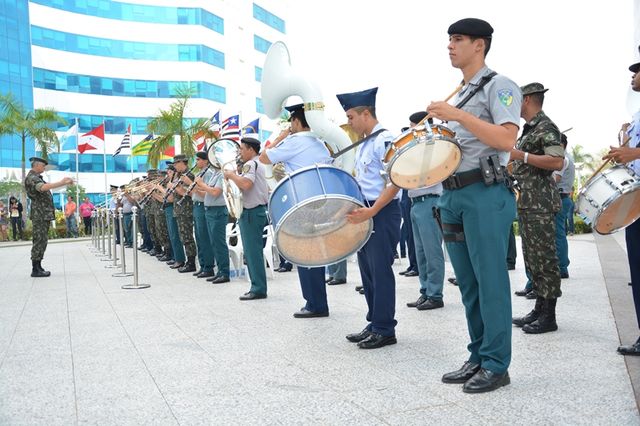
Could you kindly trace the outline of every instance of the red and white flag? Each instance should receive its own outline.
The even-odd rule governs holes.
[[[78,152],[82,154],[83,153],[88,150],[95,150],[103,148],[105,143],[104,126],[104,122],[103,124],[80,136],[78,143]]]

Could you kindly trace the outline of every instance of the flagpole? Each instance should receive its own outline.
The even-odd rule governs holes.
[[[106,156],[106,134],[105,134],[103,142],[103,157],[104,177],[104,181],[105,187],[104,185],[105,204],[108,208],[107,198],[108,190],[107,177]],[[102,124],[104,129],[104,119]]]
[[[76,222],[79,223],[79,141],[78,120],[76,116],[75,120],[76,138],[76,184],[75,182],[76,188],[76,212],[75,214],[76,218]]]
[[[130,153],[129,156],[130,162],[131,180],[133,180],[134,179],[133,170],[134,169],[133,164],[133,154],[132,156],[133,143],[132,132],[129,132],[129,145],[130,145],[129,149]]]

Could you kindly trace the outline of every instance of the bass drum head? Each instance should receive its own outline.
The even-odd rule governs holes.
[[[640,217],[640,183],[636,183],[626,191],[621,194],[617,194],[607,201],[603,206],[602,210],[594,222],[593,228],[600,234],[604,235],[611,234],[625,227],[630,225]]]
[[[238,143],[231,139],[218,139],[209,146],[207,153],[208,160],[214,167],[221,168],[225,164],[235,162],[239,154],[239,147]]]
[[[459,166],[461,161],[461,151],[458,144],[454,140],[438,138],[432,141],[424,142],[412,141],[397,152],[387,166],[387,171],[391,181],[397,186],[406,189],[413,189],[421,187],[434,185],[443,181],[453,174]]]
[[[364,206],[361,202],[348,196],[330,195],[316,197],[308,199],[288,211],[277,224],[275,232],[275,244],[280,254],[291,263],[306,267],[316,267],[329,265],[344,259],[358,250],[366,243],[372,231],[373,223],[371,219],[359,224],[351,224],[346,219],[346,215],[353,210]]]

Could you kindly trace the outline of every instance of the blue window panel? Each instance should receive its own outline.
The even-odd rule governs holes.
[[[272,43],[265,39],[257,35],[254,35],[254,46],[255,50],[257,50],[263,53],[267,53],[267,52],[270,47]]]
[[[131,161],[133,161],[133,172],[139,173],[146,172],[147,168],[147,156],[142,156],[130,157],[127,155],[119,155],[114,157],[111,155],[106,155],[106,165],[108,173],[121,172],[131,172]],[[93,154],[85,153],[78,156],[78,172],[100,173],[104,172],[104,161],[103,154]],[[49,156],[49,163],[56,166],[56,170],[71,172],[76,172],[76,153],[51,153]]]
[[[130,97],[168,98],[176,97],[176,90],[182,87],[188,86],[192,88],[192,97],[212,100],[221,103],[226,103],[226,88],[211,83],[199,81],[195,82],[167,81],[134,80],[73,74],[38,68],[34,68],[33,87],[79,93],[84,93],[100,95],[108,95]]]
[[[200,25],[224,35],[224,19],[206,10],[198,8],[167,7],[135,4],[113,1],[61,0],[32,0],[32,3],[40,4],[46,6],[79,14],[123,21],[169,24],[190,25]]]
[[[255,79],[257,82],[261,82],[262,80],[262,68],[255,66]]]
[[[69,123],[73,123],[77,117],[79,125],[79,133],[85,133],[94,128],[100,126],[104,121],[106,134],[124,134],[128,125],[131,125],[132,134],[140,136],[139,139],[134,136],[132,141],[135,143],[144,136],[147,136],[147,126],[152,117],[130,117],[110,116],[88,115],[78,114],[66,112],[58,112],[59,115],[65,119]],[[185,119],[187,125],[193,124],[198,119],[189,119]],[[59,126],[60,131],[68,126]]]
[[[98,38],[51,30],[36,26],[32,26],[32,43],[37,46],[90,55],[129,59],[157,60],[170,61],[185,61],[190,62],[201,61],[223,69],[225,65],[224,53],[203,45],[174,45],[168,44],[135,42]]]
[[[261,113],[259,114],[264,114],[264,112],[263,103],[261,98],[256,97],[256,112]]]
[[[284,34],[286,33],[285,22],[283,19],[270,12],[254,3],[253,4],[253,17],[271,27]]]

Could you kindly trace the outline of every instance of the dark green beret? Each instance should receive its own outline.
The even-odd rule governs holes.
[[[478,37],[487,38],[491,38],[493,31],[493,29],[489,23],[483,20],[475,18],[464,18],[450,25],[448,32],[449,35],[458,34]]]
[[[196,152],[196,157],[203,160],[207,160],[208,159],[207,154],[205,151],[200,151]]]
[[[173,157],[173,161],[174,163],[179,162],[181,161],[186,163],[188,160],[187,156],[183,154],[178,154]]]

